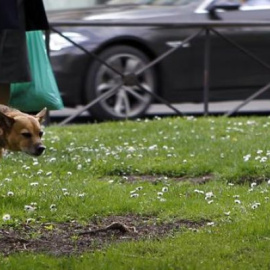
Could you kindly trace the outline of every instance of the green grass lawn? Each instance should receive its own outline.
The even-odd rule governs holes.
[[[204,221],[203,225],[195,229],[184,226],[158,237],[144,237],[136,240],[114,241],[83,253],[56,256],[46,252],[22,251],[0,256],[0,269],[161,269],[270,269],[270,180],[270,149],[269,134],[270,118],[265,117],[233,118],[190,118],[175,118],[83,125],[74,125],[63,127],[52,126],[45,129],[44,142],[47,147],[45,154],[39,158],[34,158],[18,153],[10,153],[0,162],[0,222],[2,228],[19,229],[25,225],[37,227],[46,224],[48,230],[58,230],[54,224],[75,223],[85,226],[91,221],[112,216],[130,216],[151,217],[159,221],[156,225],[182,220],[200,223]],[[39,237],[38,233],[29,237]]]

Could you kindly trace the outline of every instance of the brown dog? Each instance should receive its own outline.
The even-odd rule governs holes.
[[[34,116],[27,114],[15,109],[8,107],[4,105],[0,105],[0,151],[1,151],[0,155],[1,157],[4,150],[16,151],[20,151],[28,154],[34,156],[40,156],[44,152],[45,148],[41,141],[43,133],[40,125],[46,114],[47,109],[45,108],[38,113],[38,114]]]

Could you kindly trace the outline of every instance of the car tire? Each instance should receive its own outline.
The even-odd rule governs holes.
[[[125,84],[120,87],[115,94],[98,102],[93,106],[89,108],[90,115],[98,120],[114,120],[133,119],[143,116],[145,112],[148,108],[152,101],[152,95],[151,95],[136,85],[129,85]],[[97,56],[122,74],[133,74],[150,62],[149,57],[141,51],[131,46],[116,46],[108,48]],[[117,85],[122,82],[121,76],[99,61],[95,60],[91,65],[88,71],[86,81],[86,101],[90,102],[94,100]],[[137,77],[140,84],[149,91],[154,92],[156,85],[156,74],[154,68],[149,68]]]

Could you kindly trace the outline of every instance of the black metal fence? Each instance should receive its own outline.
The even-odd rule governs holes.
[[[245,48],[238,44],[234,41],[219,32],[219,28],[244,27],[261,27],[270,26],[270,22],[259,21],[259,22],[229,22],[218,21],[206,23],[207,22],[185,23],[163,22],[146,22],[142,23],[138,22],[118,22],[116,21],[108,23],[104,22],[66,21],[57,22],[51,23],[51,31],[57,33],[85,53],[92,56],[95,59],[105,65],[122,78],[121,82],[105,93],[90,102],[75,113],[64,120],[59,125],[63,125],[68,123],[102,100],[116,93],[122,85],[131,86],[136,85],[143,91],[153,96],[154,99],[164,104],[173,110],[178,115],[182,115],[184,114],[169,102],[155,93],[150,91],[141,85],[138,80],[138,76],[164,59],[176,51],[179,50],[192,40],[199,36],[204,35],[204,66],[202,71],[204,79],[203,82],[203,93],[204,115],[209,115],[209,94],[210,88],[209,84],[210,72],[211,36],[216,35],[223,39],[231,46],[233,46],[241,52],[265,68],[270,70],[270,65]],[[84,27],[101,26],[111,27],[120,26],[144,27],[148,26],[155,27],[172,27],[182,29],[189,28],[196,29],[193,34],[189,36],[177,46],[169,49],[163,54],[159,56],[151,62],[135,73],[126,74],[122,74],[93,53],[88,51],[58,30],[59,27],[67,27],[71,27],[86,26]],[[270,88],[270,82],[263,87],[259,89],[240,104],[225,114],[227,116],[231,116],[248,103],[256,98]],[[49,50],[49,31],[47,34],[47,45]]]

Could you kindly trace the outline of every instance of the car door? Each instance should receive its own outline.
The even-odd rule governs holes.
[[[252,23],[263,21],[269,21],[270,15],[270,0],[248,0],[242,4],[235,10],[219,9],[215,10],[216,18],[211,17],[207,10],[207,4],[196,11],[198,13],[205,13],[210,24],[210,31],[211,35],[210,44],[210,96],[211,100],[239,99],[244,99],[253,93],[258,89],[270,81],[270,70],[266,68],[268,62],[270,66],[270,54],[269,50],[270,44],[269,26],[265,25],[257,26],[247,25],[248,22]],[[204,49],[204,40],[200,39],[192,48],[194,56]],[[265,62],[267,64],[263,64],[244,53],[246,50]],[[239,22],[244,24],[233,26],[233,24]],[[216,1],[215,4],[218,8],[220,1]],[[235,2],[227,1],[228,6]],[[203,60],[199,64],[203,69]],[[262,97],[270,96],[267,92]],[[226,1],[221,4],[226,6]],[[230,22],[232,26],[228,26]]]

